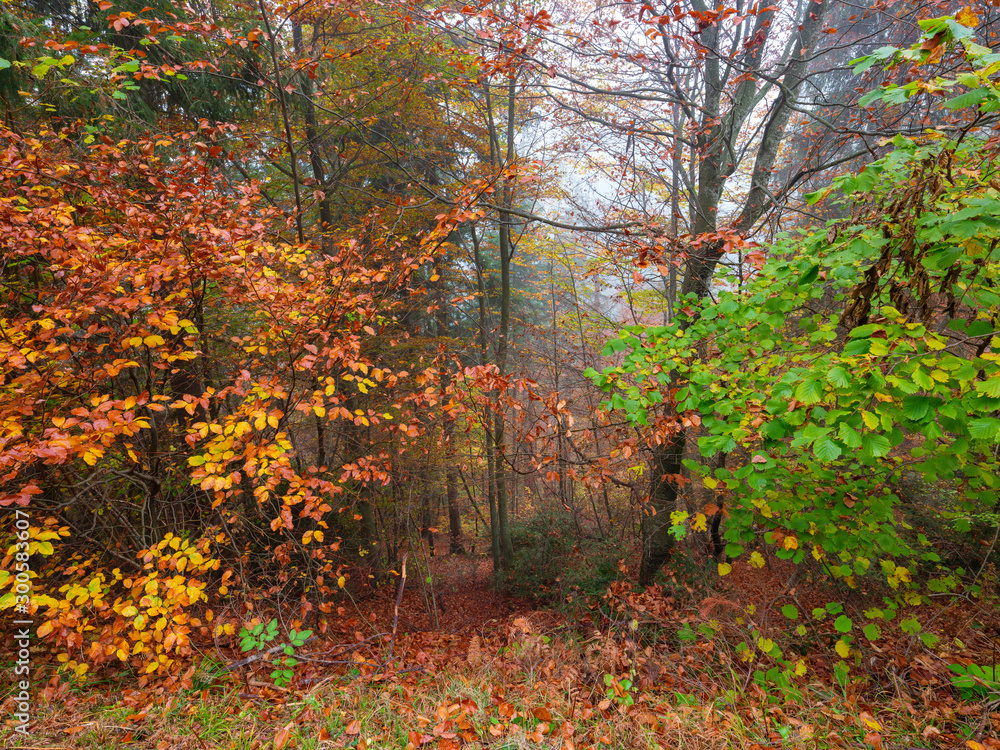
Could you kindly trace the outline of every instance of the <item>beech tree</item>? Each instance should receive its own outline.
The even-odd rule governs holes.
[[[838,618],[835,673],[843,681],[854,667],[861,637],[878,642],[884,622],[935,596],[979,594],[977,582],[994,548],[998,479],[996,444],[1000,433],[1000,351],[996,336],[1000,302],[992,272],[1000,261],[1000,208],[995,124],[1000,98],[994,74],[1000,57],[976,40],[977,16],[966,8],[956,15],[925,20],[921,37],[908,49],[885,46],[858,62],[913,73],[905,83],[881,86],[863,100],[891,108],[924,97],[954,116],[919,134],[893,137],[887,155],[807,196],[809,205],[836,201],[838,218],[775,243],[762,271],[742,290],[721,290],[718,299],[693,303],[673,326],[624,329],[611,348],[624,353],[622,364],[596,376],[633,420],[645,415],[680,376],[679,408],[701,416],[704,429],[698,441],[702,456],[740,450],[748,459],[737,468],[687,462],[693,481],[726,496],[732,505],[725,553],[764,567],[763,540],[778,558],[802,565],[811,559],[851,589],[863,589],[865,579],[886,584],[890,593],[864,612],[866,625],[847,615]],[[674,536],[707,526],[705,512],[676,509],[666,520]],[[909,612],[899,625],[931,649],[940,641],[920,612]],[[928,488],[948,482],[948,500],[910,494],[914,475]],[[960,537],[972,542],[968,551],[956,552]],[[798,610],[790,605],[784,616],[798,620]],[[721,575],[732,571],[729,561],[718,564]]]
[[[559,39],[567,63],[553,69],[549,93],[567,113],[565,119],[588,132],[594,158],[618,184],[611,208],[615,217],[645,216],[651,237],[638,243],[638,266],[657,266],[667,286],[666,298],[674,299],[670,284],[679,277],[679,306],[712,297],[719,267],[750,262],[735,270],[737,280],[764,260],[748,243],[779,227],[773,222],[800,199],[796,192],[809,178],[869,154],[885,134],[922,128],[913,117],[899,118],[874,129],[860,125],[856,116],[832,120],[823,107],[839,103],[824,84],[833,75],[846,76],[843,48],[868,51],[891,35],[881,31],[903,20],[884,9],[859,9],[852,20],[836,14],[841,28],[832,27],[831,3],[820,1],[711,7],[696,0],[661,5],[611,6],[595,9],[577,34]],[[644,544],[639,581],[647,584],[674,548],[668,519],[678,497],[689,430],[670,396],[651,440],[650,506],[644,517]],[[808,151],[809,159],[793,165],[782,162],[782,151],[800,130],[829,135],[826,147]],[[659,205],[638,204],[636,185],[650,186],[661,196]],[[592,75],[611,59],[617,70],[611,78]],[[860,38],[850,27],[861,18],[873,32]],[[673,392],[683,384],[679,380],[666,390]]]

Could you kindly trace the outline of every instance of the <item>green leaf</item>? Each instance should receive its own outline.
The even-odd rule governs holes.
[[[814,205],[827,196],[832,190],[830,187],[806,194],[804,196],[809,205]]]
[[[854,449],[861,448],[863,443],[861,435],[844,421],[840,425],[838,435],[839,439],[844,442],[847,447]]]
[[[1000,398],[1000,375],[996,375],[985,381],[977,381],[975,384],[975,390],[980,393],[983,393],[991,398]]]
[[[848,373],[843,367],[838,366],[834,367],[827,373],[826,378],[830,384],[840,388],[845,388],[849,386],[850,380]]]
[[[847,356],[856,356],[868,353],[871,347],[871,340],[866,338],[851,340],[843,349],[843,354]]]
[[[852,620],[845,615],[840,615],[834,623],[834,627],[837,632],[844,633],[848,633],[852,630],[853,626]]]
[[[971,107],[979,104],[982,100],[990,95],[991,91],[986,88],[980,88],[969,91],[947,100],[941,103],[941,106],[953,110]]]
[[[970,436],[976,439],[995,440],[1000,430],[1000,420],[994,418],[972,419],[968,424]]]
[[[798,282],[801,285],[806,284],[810,284],[818,278],[820,268],[818,264],[814,264],[799,277]]]
[[[884,97],[886,91],[882,89],[876,89],[876,90],[869,92],[860,98],[858,102],[859,107],[863,108]]]
[[[876,641],[881,635],[881,630],[879,626],[872,623],[869,623],[863,629],[863,633],[869,641]]]
[[[923,369],[917,368],[913,374],[913,380],[916,385],[925,390],[929,390],[935,388],[935,382]]]
[[[8,59],[0,58],[0,70],[6,69],[11,67],[11,63]]]
[[[789,604],[783,606],[781,610],[783,615],[788,619],[793,621],[799,619],[799,614],[798,609],[793,605]]]
[[[608,341],[602,353],[603,356],[609,356],[613,353],[619,353],[626,350],[628,346],[625,341],[619,338],[613,338]]]
[[[913,421],[918,421],[924,419],[931,410],[932,405],[937,405],[938,401],[929,397],[917,395],[903,397],[902,404],[902,411],[905,417]]]
[[[842,451],[839,445],[830,438],[825,436],[815,441],[813,445],[813,451],[817,458],[823,461],[833,461],[841,455]]]
[[[872,457],[884,457],[888,454],[891,447],[889,440],[885,436],[876,434],[865,434],[862,439],[863,450],[866,455]]]
[[[805,404],[812,404],[822,402],[825,388],[819,379],[813,379],[801,383],[796,387],[795,394],[795,398]]]

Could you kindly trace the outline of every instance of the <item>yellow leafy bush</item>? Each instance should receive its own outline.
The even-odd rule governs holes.
[[[131,576],[116,568],[109,571],[94,558],[75,562],[63,570],[64,581],[53,597],[47,597],[49,606],[38,629],[38,637],[51,638],[59,650],[58,660],[78,675],[93,667],[116,661],[128,665],[139,674],[169,677],[181,670],[192,654],[190,637],[193,631],[208,627],[195,614],[200,604],[208,601],[206,576],[220,567],[219,560],[211,557],[209,539],[191,541],[168,532],[158,544],[137,554],[143,565],[141,573]],[[211,613],[205,613],[205,621],[211,621]]]

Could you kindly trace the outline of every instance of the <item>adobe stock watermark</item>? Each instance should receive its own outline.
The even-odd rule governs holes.
[[[29,515],[27,511],[16,508],[15,513],[16,542],[14,560],[15,581],[14,586],[16,619],[12,622],[15,628],[14,639],[16,658],[13,669],[13,693],[15,701],[13,706],[14,732],[25,735],[29,734],[32,710],[31,699],[31,657],[30,646],[33,621],[30,616],[31,583],[29,561]]]

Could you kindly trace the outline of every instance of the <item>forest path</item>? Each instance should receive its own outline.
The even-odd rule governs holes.
[[[471,634],[476,631],[483,633],[505,622],[513,615],[534,609],[529,603],[515,599],[498,591],[494,583],[492,558],[484,554],[441,554],[447,547],[447,540],[441,540],[436,546],[438,554],[430,558],[426,547],[407,561],[407,575],[399,607],[398,632],[438,632],[446,634]],[[363,608],[375,612],[378,622],[391,625],[395,616],[394,608],[399,591],[399,577],[395,585],[385,585]]]

